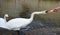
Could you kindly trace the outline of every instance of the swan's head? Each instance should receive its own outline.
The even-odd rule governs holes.
[[[5,14],[5,17],[9,17],[8,14]]]

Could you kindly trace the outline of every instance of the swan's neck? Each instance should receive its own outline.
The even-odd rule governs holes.
[[[35,13],[36,12],[33,12],[30,17],[30,20],[33,20]]]
[[[5,24],[7,22],[6,17],[7,16],[4,16]]]
[[[30,20],[33,20],[35,14],[46,14],[46,9],[45,11],[37,12],[33,12],[31,15]]]

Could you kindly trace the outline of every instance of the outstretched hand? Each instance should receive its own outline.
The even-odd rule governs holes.
[[[60,8],[60,7],[57,7],[53,9],[48,11],[47,13],[57,12]]]

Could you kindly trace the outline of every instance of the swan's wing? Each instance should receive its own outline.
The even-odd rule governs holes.
[[[0,18],[0,26],[5,24],[5,20],[2,18]]]
[[[6,25],[5,20],[2,18],[0,18],[0,27],[3,28],[8,29]]]
[[[15,18],[17,19],[12,19],[7,22],[6,24],[9,29],[13,29],[14,27],[14,29],[20,27],[21,29],[22,25],[24,27],[28,24],[29,20],[28,19],[20,18]]]

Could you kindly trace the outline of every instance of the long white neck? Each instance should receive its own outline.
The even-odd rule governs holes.
[[[33,12],[31,15],[30,20],[33,20],[35,14],[46,14],[46,9],[45,11],[37,12]]]
[[[7,22],[5,14],[4,16],[5,24]]]

